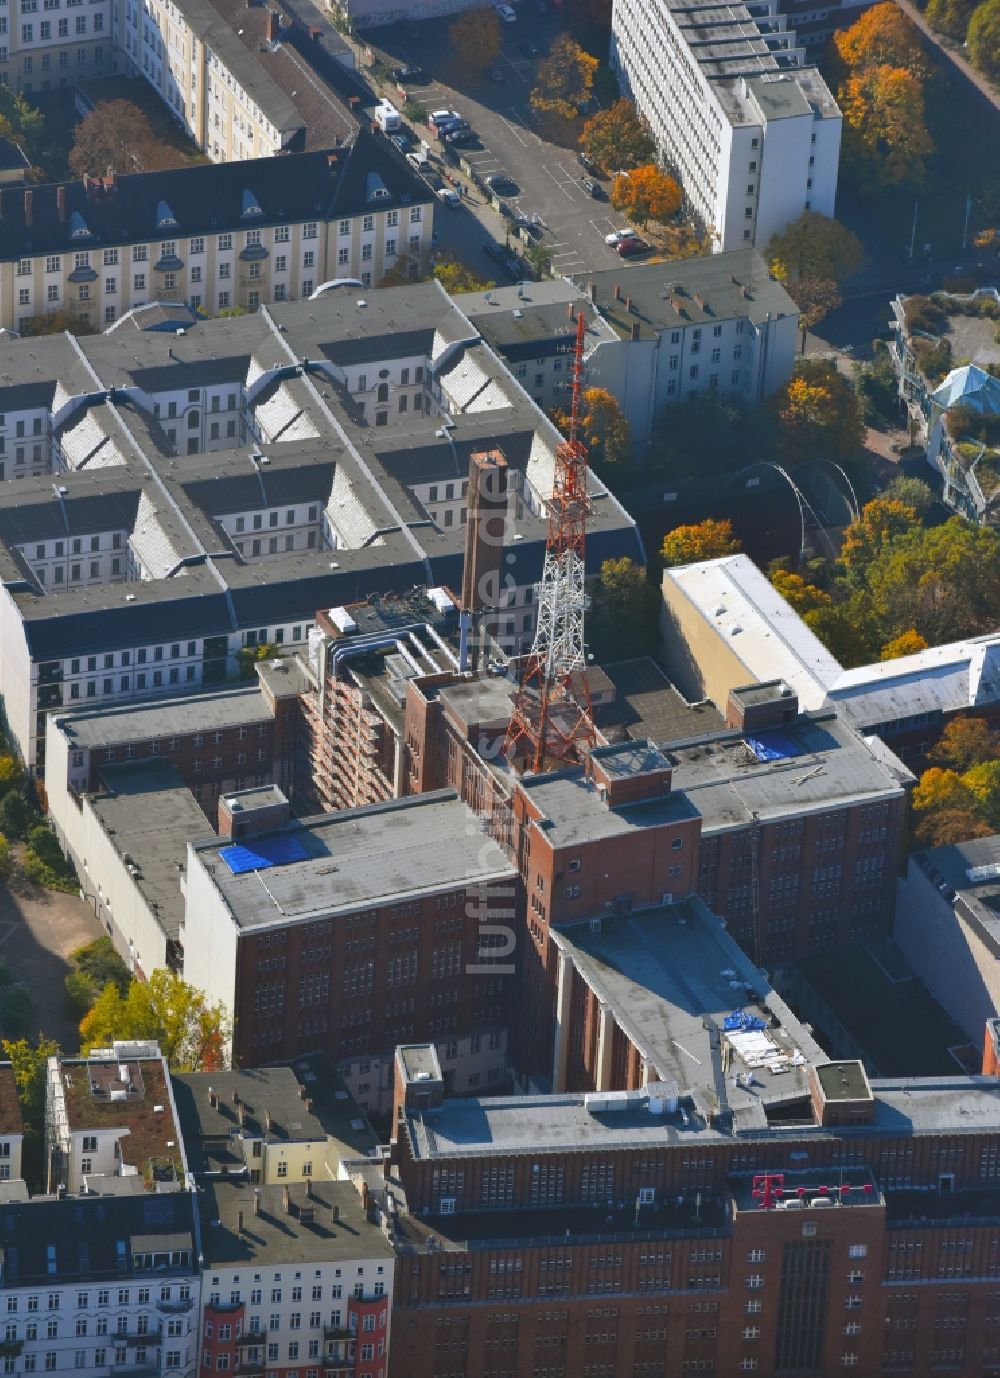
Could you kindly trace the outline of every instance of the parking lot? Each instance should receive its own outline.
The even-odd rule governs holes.
[[[511,209],[537,222],[555,273],[565,275],[614,266],[622,261],[603,241],[606,233],[627,223],[604,199],[595,199],[580,185],[584,172],[577,160],[578,146],[562,147],[539,136],[529,101],[538,59],[525,55],[521,46],[532,42],[544,53],[563,26],[549,12],[543,18],[532,1],[516,6],[517,22],[501,25],[503,49],[494,66],[497,79],[460,66],[447,39],[450,20],[432,20],[371,30],[365,36],[375,53],[390,65],[413,64],[424,70],[426,82],[409,87],[409,95],[431,111],[438,108],[456,109],[479,135],[477,144],[460,149],[463,159],[483,178],[500,171],[517,183],[518,193],[505,198]],[[440,247],[454,250],[476,270],[495,276],[474,237],[479,232],[468,216],[475,216],[490,235],[504,239],[504,224],[475,191],[462,209],[450,212],[442,208],[436,218]],[[436,148],[441,147],[425,127],[416,126],[413,132]],[[385,94],[402,104],[390,86]],[[607,197],[609,181],[598,179]]]

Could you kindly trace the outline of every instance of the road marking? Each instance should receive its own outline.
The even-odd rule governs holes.
[[[501,54],[502,58],[514,72],[515,75],[519,80],[526,81],[527,79],[519,69],[518,65],[504,54]]]
[[[554,184],[568,200],[572,201],[573,198],[564,185],[547,165],[543,165],[542,170],[547,174]]]
[[[499,117],[502,122],[520,143],[524,147],[528,147],[528,141],[520,129],[505,116],[501,115]]]

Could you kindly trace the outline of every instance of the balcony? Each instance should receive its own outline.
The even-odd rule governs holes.
[[[22,1351],[24,1344],[24,1339],[0,1340],[0,1358],[17,1357]]]
[[[194,1300],[190,1298],[175,1301],[162,1299],[156,1302],[156,1306],[159,1311],[168,1314],[181,1314],[190,1311],[194,1306]]]
[[[267,1334],[267,1330],[251,1330],[237,1336],[235,1342],[238,1347],[262,1347],[266,1341]]]
[[[266,1369],[264,1357],[252,1359],[243,1357],[238,1360],[235,1371],[239,1375],[243,1375],[243,1378],[266,1378]]]
[[[332,1326],[328,1325],[323,1327],[324,1341],[347,1340],[356,1338],[356,1332],[348,1327],[336,1325]]]
[[[115,1333],[112,1338],[119,1344],[123,1343],[129,1345],[142,1345],[159,1346],[162,1342],[162,1330],[158,1329],[147,1333],[141,1333],[135,1330],[120,1331]]]

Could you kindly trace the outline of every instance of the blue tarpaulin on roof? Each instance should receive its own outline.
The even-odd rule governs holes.
[[[803,747],[788,733],[780,729],[771,729],[746,738],[747,743],[758,760],[762,762],[785,759],[803,754]]]
[[[255,840],[252,845],[233,845],[220,849],[219,855],[234,875],[291,863],[305,859],[308,854],[301,841],[293,835],[280,834]]]

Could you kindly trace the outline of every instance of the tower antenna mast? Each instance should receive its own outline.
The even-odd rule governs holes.
[[[548,529],[542,578],[539,586],[537,627],[515,699],[504,747],[508,759],[521,760],[535,773],[543,771],[548,761],[575,762],[581,758],[581,748],[592,746],[596,737],[586,669],[584,622],[587,600],[585,588],[586,520],[593,510],[587,490],[587,448],[579,436],[586,320],[583,309],[579,310],[570,385],[571,399],[569,434],[556,448],[552,496],[548,502]]]

